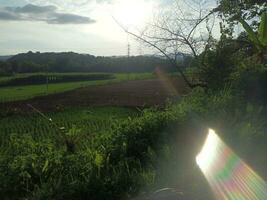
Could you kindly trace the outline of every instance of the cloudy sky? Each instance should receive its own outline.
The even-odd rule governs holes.
[[[82,53],[88,53],[96,55],[125,55],[127,52],[127,43],[130,42],[132,54],[141,54],[148,52],[134,40],[128,37],[116,23],[114,18],[125,26],[135,29],[139,29],[152,18],[153,14],[158,8],[168,4],[172,0],[0,0],[0,55],[8,55],[30,51],[50,52],[71,51]]]

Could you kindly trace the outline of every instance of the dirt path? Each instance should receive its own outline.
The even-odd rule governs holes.
[[[145,106],[146,107],[152,106],[163,105],[168,98],[178,97],[186,93],[187,91],[185,84],[182,80],[172,78],[167,81],[158,79],[138,80],[108,85],[100,86],[91,86],[70,91],[62,93],[49,95],[48,96],[38,97],[29,100],[25,100],[0,104],[0,107],[6,109],[8,108],[13,110],[22,111],[29,111],[27,104],[30,104],[34,106],[43,111],[49,111],[58,110],[65,107],[88,106],[116,106],[139,107]]]

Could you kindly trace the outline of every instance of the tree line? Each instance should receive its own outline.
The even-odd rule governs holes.
[[[0,74],[24,73],[41,72],[47,71],[50,72],[117,72],[149,72],[154,70],[155,68],[160,67],[167,71],[174,71],[175,67],[171,66],[166,60],[160,57],[152,56],[129,56],[131,57],[121,56],[111,57],[95,56],[87,54],[80,54],[72,52],[54,53],[43,53],[37,52],[35,53],[30,51],[27,53],[22,53],[14,56],[5,61],[0,61]]]
[[[238,0],[219,0],[214,8],[209,8],[210,1],[190,1],[190,5],[185,1],[176,0],[171,3],[171,9],[164,10],[155,15],[156,20],[148,24],[143,30],[129,31],[129,29],[118,23],[125,32],[141,42],[147,45],[159,53],[166,58],[172,66],[176,67],[181,76],[190,88],[202,87],[205,88],[220,88],[225,86],[231,84],[235,73],[239,73],[242,68],[251,68],[256,65],[266,65],[267,60],[266,56],[267,52],[267,4],[266,0],[246,0],[242,1]],[[181,53],[191,55],[189,66],[194,69],[194,80],[183,71],[183,66],[176,63],[176,55]],[[239,26],[240,32],[236,31]]]

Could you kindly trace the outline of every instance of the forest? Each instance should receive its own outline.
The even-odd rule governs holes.
[[[80,54],[71,52],[61,53],[53,53],[27,52],[29,53],[20,54],[13,56],[6,61],[0,62],[0,71],[2,75],[6,74],[19,73],[44,72],[111,72],[152,72],[155,68],[160,67],[164,68],[167,71],[175,71],[175,68],[171,66],[165,59],[159,57],[153,56],[132,56],[129,58],[126,56],[103,57],[99,56],[95,56],[87,54]]]

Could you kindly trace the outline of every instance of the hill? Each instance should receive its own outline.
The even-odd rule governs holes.
[[[53,52],[46,53],[42,53],[38,52],[34,53],[30,51],[31,52],[16,55],[8,59],[7,62],[12,66],[8,68],[13,72],[17,72],[21,73],[49,71],[50,72],[149,72],[154,71],[155,68],[160,67],[167,71],[174,71],[176,68],[171,67],[165,59],[152,56],[141,56],[121,57],[108,57],[96,56],[88,54],[80,54],[72,52],[53,53]]]
[[[12,57],[11,55],[6,55],[8,56],[0,56],[0,61],[5,61]]]

